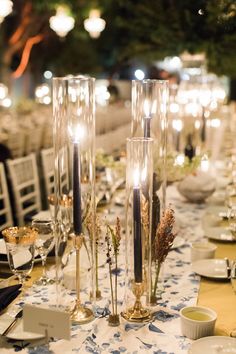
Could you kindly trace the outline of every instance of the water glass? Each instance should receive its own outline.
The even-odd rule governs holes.
[[[37,230],[38,234],[36,239],[35,246],[36,249],[41,258],[42,262],[43,272],[42,277],[38,280],[37,284],[40,285],[46,285],[50,280],[47,278],[45,266],[46,266],[46,261],[48,253],[53,249],[54,245],[54,243],[53,222],[50,220],[38,220],[36,219],[32,221],[32,226]]]
[[[18,278],[20,283],[23,284],[27,276],[31,271],[33,267],[34,262],[35,250],[35,243],[37,235],[37,231],[32,227],[11,227],[4,230],[2,232],[6,245],[7,254],[9,265],[11,270]]]

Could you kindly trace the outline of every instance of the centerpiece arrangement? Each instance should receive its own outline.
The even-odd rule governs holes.
[[[137,137],[127,138],[126,167],[126,206],[125,210],[126,224],[126,237],[125,241],[126,259],[126,267],[125,294],[122,315],[126,320],[137,322],[149,321],[151,315],[150,304],[152,304],[156,295],[157,282],[161,265],[165,259],[174,239],[174,235],[172,231],[174,220],[172,208],[165,211],[166,166],[166,140],[167,128],[166,107],[168,95],[168,86],[166,81],[150,80],[145,80],[141,82],[133,82],[132,97],[133,114],[132,127],[132,135]],[[61,238],[65,236],[65,222],[60,203],[61,197],[70,199],[71,221],[66,233],[73,237],[76,256],[76,302],[71,314],[72,321],[80,324],[88,322],[94,318],[92,304],[95,299],[99,300],[102,296],[98,282],[98,248],[102,232],[98,218],[95,213],[96,206],[95,199],[95,153],[94,149],[95,137],[94,110],[94,79],[85,77],[71,77],[54,78],[53,85],[54,133],[55,163],[55,215],[56,253]],[[112,312],[109,317],[108,321],[110,325],[119,325],[119,317],[117,305],[118,267],[118,258],[121,240],[120,221],[118,216],[115,228],[106,223],[106,231],[105,242],[111,292],[111,304]],[[124,172],[124,164],[110,156],[100,152],[96,156],[97,167],[101,172],[104,167],[116,168]],[[81,266],[80,261],[81,255],[86,256],[88,265],[86,288],[81,293],[80,280]],[[153,268],[151,263],[155,260],[154,279],[152,275]],[[153,170],[156,153],[158,157],[158,162]]]
[[[56,253],[58,253],[58,246],[63,235],[64,215],[61,211],[60,202],[62,195],[67,198],[71,198],[72,222],[70,230],[70,234],[74,241],[74,246],[76,254],[76,299],[74,308],[71,314],[71,318],[73,322],[80,324],[86,323],[94,318],[93,307],[93,301],[95,297],[95,216],[95,152],[94,148],[95,140],[95,103],[94,84],[95,80],[92,78],[76,76],[70,76],[66,77],[53,79],[53,99],[54,133],[55,169],[55,215]],[[88,265],[87,274],[86,287],[85,291],[81,292],[80,281],[81,266],[80,259],[82,255]],[[88,225],[88,215],[90,220]],[[90,300],[91,295],[92,303]]]

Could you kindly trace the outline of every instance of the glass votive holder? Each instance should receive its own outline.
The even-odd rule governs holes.
[[[126,281],[124,305],[124,309],[122,315],[126,320],[134,322],[141,322],[148,321],[150,317],[149,301],[151,284],[151,235],[152,197],[153,170],[152,155],[153,140],[150,138],[132,138],[127,140],[127,159],[126,182],[126,275]]]

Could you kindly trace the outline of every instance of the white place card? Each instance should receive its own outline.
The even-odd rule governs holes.
[[[48,337],[53,337],[70,340],[70,314],[67,312],[60,311],[52,309],[48,309],[36,306],[29,305],[25,305],[23,309],[23,327],[25,331],[48,335]]]

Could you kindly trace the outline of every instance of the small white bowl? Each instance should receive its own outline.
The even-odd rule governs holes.
[[[211,259],[215,257],[215,252],[217,248],[217,246],[211,243],[207,242],[195,242],[191,244],[191,262],[202,259]]]
[[[206,307],[195,306],[189,307],[185,307],[181,309],[180,313],[181,323],[181,330],[182,334],[190,339],[199,339],[199,338],[213,335],[214,331],[215,324],[217,317],[216,312],[211,309]]]

